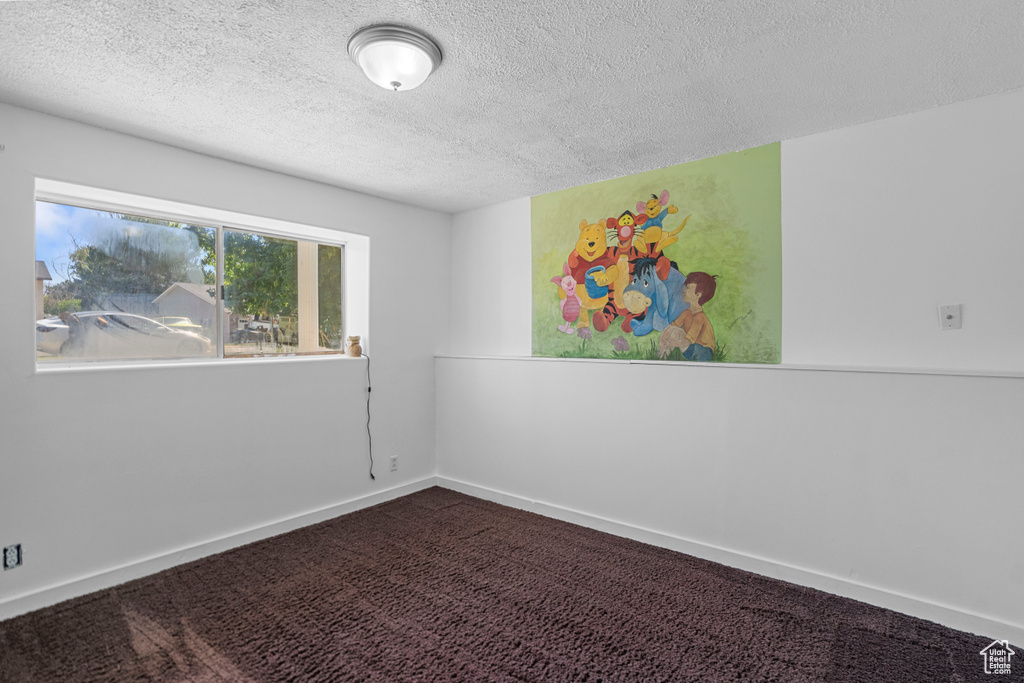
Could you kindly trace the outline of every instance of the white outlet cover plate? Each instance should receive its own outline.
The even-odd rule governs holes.
[[[953,305],[939,305],[939,312],[940,330],[961,329],[962,324],[961,307],[960,303]]]

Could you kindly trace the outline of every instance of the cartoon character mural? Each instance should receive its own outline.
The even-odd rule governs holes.
[[[679,315],[686,306],[682,301],[683,277],[671,261],[662,254],[663,248],[677,240],[664,243],[661,225],[667,209],[655,219],[657,223],[642,231],[633,230],[635,216],[628,210],[617,218],[602,219],[594,225],[582,218],[578,226],[580,234],[564,265],[564,277],[550,280],[559,285],[560,309],[566,322],[556,328],[563,333],[572,334],[571,323],[579,318],[579,336],[586,337],[590,333],[581,332],[591,325],[589,311],[593,311],[593,326],[600,332],[606,331],[619,316],[623,316],[622,331],[639,336],[662,330]],[[583,294],[576,294],[576,285],[581,281],[585,284]],[[667,202],[668,190],[662,192],[661,203]],[[682,230],[689,216],[671,235]],[[659,198],[653,194],[651,202],[658,206]],[[648,244],[644,235],[652,237],[656,242]],[[579,300],[578,306],[569,300],[573,297]],[[614,240],[614,246],[608,247],[609,240]],[[655,209],[649,208],[645,218]]]
[[[532,198],[534,273],[534,351],[536,355],[744,362],[780,362],[781,331],[781,190],[778,144],[763,147]],[[750,201],[737,202],[733,192],[749,192]],[[543,273],[544,290],[538,289]]]
[[[676,268],[670,268],[665,279],[658,277],[656,260],[646,257],[637,261],[634,267],[634,276],[624,292],[623,299],[628,310],[635,316],[631,323],[632,332],[636,336],[644,336],[654,331],[661,331],[678,318],[689,305],[683,298],[685,278]]]
[[[550,280],[561,288],[560,297],[562,297],[560,308],[565,323],[556,327],[560,331],[569,335],[575,331],[571,325],[579,318],[581,307],[581,299],[576,293],[577,282],[572,276],[567,262],[563,264],[563,277],[554,277]]]
[[[678,238],[675,236],[682,231],[691,216],[687,216],[683,221],[675,230],[669,231],[665,231],[662,227],[655,225],[638,232],[637,237],[637,250],[643,254],[649,254],[652,256],[658,256],[669,246],[677,242]]]
[[[610,286],[616,279],[618,274],[617,259],[608,253],[607,237],[606,233],[607,223],[606,219],[601,219],[597,224],[590,224],[585,218],[579,221],[579,235],[575,245],[567,260],[571,276],[578,282],[584,282],[584,289],[582,293],[578,292],[581,303],[578,332],[591,326],[589,311],[595,311],[594,326],[598,331],[606,331],[611,321],[601,313],[609,299]],[[559,296],[564,296],[564,290]]]
[[[631,322],[633,315],[628,309],[623,298],[624,292],[630,281],[631,275],[631,264],[629,259],[628,252],[618,251],[617,266],[618,271],[617,276],[611,287],[611,299],[602,312],[609,320],[609,324],[619,316],[623,316],[624,320],[621,325],[622,332],[631,332],[630,320]]]
[[[631,211],[626,210],[617,218],[608,218],[607,223],[608,231],[615,231],[620,247],[624,246],[628,247],[632,242],[635,236],[636,217]]]
[[[708,361],[713,358],[716,344],[713,327],[703,310],[703,305],[713,298],[717,287],[717,276],[701,272],[692,272],[684,279],[683,300],[687,306],[670,325],[664,327],[659,339],[659,358],[666,359],[673,348],[682,348],[682,357],[686,360]]]
[[[600,313],[601,319],[600,328],[607,329],[617,317],[623,316],[622,331],[627,333],[631,331],[629,323],[633,315],[626,309],[622,296],[623,292],[630,280],[633,260],[639,255],[633,243],[636,238],[634,215],[628,209],[617,218],[611,217],[606,220],[606,239],[609,244],[609,254],[616,259],[616,271],[614,280],[609,285],[609,300]],[[599,326],[595,321],[595,327]]]
[[[559,286],[560,307],[565,323],[556,327],[560,331],[571,335],[571,323],[579,317],[579,336],[586,338],[592,335],[589,331],[591,312],[595,329],[600,332],[606,331],[619,316],[623,317],[621,331],[639,336],[662,330],[687,307],[682,298],[684,277],[663,253],[663,247],[675,242],[675,238],[666,243],[660,225],[667,209],[655,221],[659,224],[648,227],[645,231],[634,230],[634,215],[628,210],[617,218],[602,219],[594,225],[583,218],[578,225],[579,235],[573,250],[563,265],[564,277],[550,279]],[[583,281],[583,294],[576,294],[577,283]],[[682,230],[689,216],[671,235]],[[667,201],[668,191],[663,191],[661,202]],[[656,241],[645,243],[645,234]],[[569,300],[573,297],[579,300],[578,306]],[[652,194],[654,205],[660,200]]]
[[[638,232],[639,242],[637,246],[640,251],[645,254],[650,250],[649,245],[655,245],[658,252],[676,241],[674,237],[684,226],[689,217],[674,231],[666,235],[663,226],[663,221],[668,215],[677,213],[678,209],[674,204],[662,209],[669,201],[669,190],[663,190],[660,196],[652,194],[650,199],[645,202],[641,201],[636,203]]]

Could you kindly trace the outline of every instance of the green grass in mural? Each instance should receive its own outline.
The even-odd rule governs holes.
[[[677,348],[672,349],[667,358],[660,358],[658,350],[658,333],[653,333],[642,338],[629,337],[614,329],[603,332],[595,332],[590,340],[577,337],[566,337],[572,347],[558,353],[553,357],[566,358],[581,358],[627,360],[663,360],[689,362],[682,357],[682,350]],[[730,362],[727,347],[719,342],[712,358],[713,362]],[[624,350],[617,350],[612,340],[616,338],[623,338],[629,346]]]

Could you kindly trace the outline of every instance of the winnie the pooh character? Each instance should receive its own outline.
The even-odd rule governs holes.
[[[609,288],[617,279],[619,267],[615,258],[609,253],[606,234],[607,220],[602,218],[598,223],[591,224],[585,219],[581,219],[579,226],[580,233],[574,249],[567,260],[571,275],[577,283],[585,284],[584,288],[575,290],[581,301],[577,334],[590,326],[590,311],[600,312],[608,302],[610,294]],[[599,331],[605,331],[611,322],[603,315],[595,314],[594,327]],[[564,291],[559,290],[560,299],[565,297]]]

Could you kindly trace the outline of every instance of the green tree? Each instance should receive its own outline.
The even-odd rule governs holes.
[[[183,225],[180,227],[194,235],[198,246],[202,253],[201,261],[204,277],[204,284],[215,284],[216,278],[216,231],[211,228],[189,225]]]
[[[50,282],[46,284],[44,294],[44,312],[48,315],[59,315],[60,311],[57,302],[77,300],[79,307],[77,310],[81,310],[81,297],[79,285],[78,281],[65,280],[55,283]]]
[[[176,282],[214,282],[215,244],[215,231],[211,228],[168,222],[150,218],[116,213],[107,213],[115,221],[100,220],[92,222],[92,235],[84,231],[74,243],[74,248],[68,256],[68,280],[48,286],[46,292],[53,301],[78,299],[85,309],[103,308],[112,296],[143,295],[155,297]]]
[[[44,314],[50,316],[58,316],[65,312],[76,312],[82,310],[82,300],[78,298],[58,298],[45,292],[44,297]]]
[[[298,306],[297,277],[297,242],[241,232],[224,231],[224,277],[226,305],[236,314],[269,316],[282,315],[296,315]]]
[[[342,249],[336,246],[324,245],[318,245],[318,316],[320,333],[327,338],[328,342],[341,348],[342,302]]]

